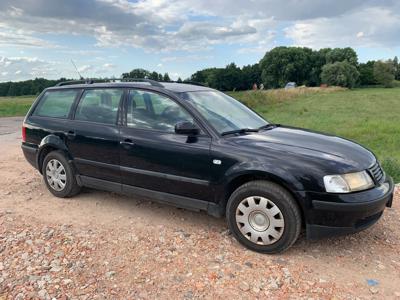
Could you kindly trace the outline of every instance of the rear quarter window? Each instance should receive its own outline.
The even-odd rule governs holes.
[[[47,117],[62,118],[68,118],[69,113],[71,109],[73,103],[79,91],[77,90],[66,90],[64,91],[47,91],[40,100],[32,115],[37,116]]]

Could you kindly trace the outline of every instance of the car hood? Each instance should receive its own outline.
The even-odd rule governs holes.
[[[283,153],[293,153],[297,155],[317,157],[322,159],[339,161],[347,165],[347,169],[356,170],[363,170],[370,167],[375,163],[376,159],[373,153],[360,145],[354,142],[338,137],[324,134],[302,129],[290,127],[278,127],[268,130],[262,130],[258,132],[233,137],[232,140],[236,143],[246,147],[263,148],[267,148],[279,151]]]

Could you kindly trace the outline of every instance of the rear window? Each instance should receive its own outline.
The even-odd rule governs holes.
[[[68,118],[69,113],[72,105],[79,91],[77,90],[65,90],[63,91],[49,91],[45,92],[38,105],[33,113],[34,116],[38,116],[60,118]]]

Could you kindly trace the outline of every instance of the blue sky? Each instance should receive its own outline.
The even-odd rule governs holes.
[[[305,46],[317,49],[324,47],[354,47],[361,62],[373,59],[388,59],[400,54],[400,3],[394,0],[359,0],[345,1],[289,0],[284,2],[276,0],[243,1],[213,0],[185,0],[142,0],[136,1],[114,0],[0,0],[0,81],[29,79],[37,77],[56,78],[63,77],[76,78],[77,74],[70,60],[73,59],[82,75],[86,77],[119,77],[122,73],[135,68],[142,68],[163,73],[168,72],[173,79],[186,78],[197,70],[208,67],[221,67],[231,62],[241,66],[258,62],[267,51],[276,46]]]

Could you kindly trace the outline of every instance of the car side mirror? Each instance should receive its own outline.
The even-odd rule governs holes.
[[[200,129],[193,123],[189,121],[181,121],[183,122],[178,122],[175,126],[175,133],[178,134],[193,136],[193,135],[197,135],[200,133]]]

